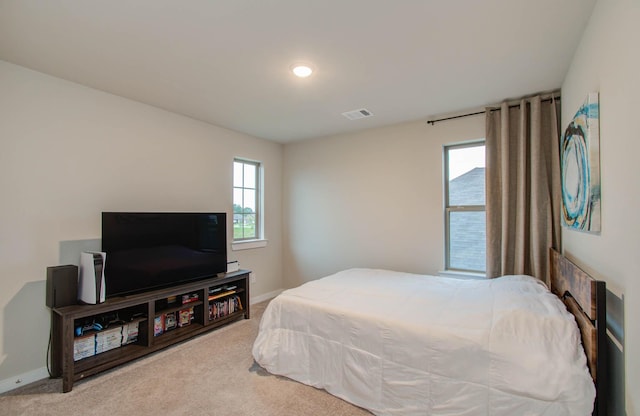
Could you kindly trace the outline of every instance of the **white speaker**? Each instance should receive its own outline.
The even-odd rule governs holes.
[[[83,303],[90,304],[96,304],[104,302],[106,291],[105,284],[104,267],[106,259],[106,252],[81,252],[79,276],[78,283],[78,300]]]

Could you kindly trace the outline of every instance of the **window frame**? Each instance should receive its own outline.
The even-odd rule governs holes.
[[[232,222],[232,249],[241,249],[238,244],[242,244],[243,248],[254,248],[254,245],[248,244],[258,241],[263,241],[264,232],[263,223],[264,225],[263,208],[263,164],[259,161],[237,157],[233,158],[232,189],[232,218],[234,219]],[[253,215],[255,216],[255,236],[248,237],[236,238],[234,225],[236,212],[233,208],[235,204],[235,192],[237,189],[246,190],[253,190],[255,193],[255,210]],[[255,188],[247,187],[244,175],[244,165],[251,165],[255,167],[256,177],[254,178],[255,182]],[[235,163],[242,163],[243,170],[242,186],[236,186]],[[243,199],[243,206],[245,206]],[[244,216],[245,214],[239,214]]]
[[[450,237],[450,220],[452,212],[486,212],[486,187],[485,190],[485,205],[449,205],[449,164],[449,151],[453,149],[459,149],[484,146],[486,153],[486,139],[483,138],[459,143],[449,144],[443,145],[443,177],[444,233],[444,254],[445,272],[451,272],[486,276],[486,270],[480,270],[457,268],[451,266],[451,253],[450,248],[451,244]],[[486,231],[485,233],[485,244],[486,242]]]

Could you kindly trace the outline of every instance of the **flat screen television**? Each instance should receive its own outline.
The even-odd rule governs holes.
[[[105,269],[106,297],[128,295],[213,277],[226,271],[227,259],[226,213],[194,213],[162,212],[158,213],[122,212],[102,212],[102,251],[106,252]]]

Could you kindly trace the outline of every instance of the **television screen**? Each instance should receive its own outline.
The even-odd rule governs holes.
[[[167,287],[191,281],[213,277],[226,271],[226,257],[226,213],[146,213],[124,212],[102,212],[102,251],[106,252],[105,273],[106,296],[110,297],[138,293],[149,290]]]

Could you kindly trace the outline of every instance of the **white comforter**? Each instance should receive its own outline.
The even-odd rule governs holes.
[[[351,269],[287,290],[270,302],[263,316],[253,350],[254,360],[271,373],[285,376],[311,386],[325,389],[332,394],[378,414],[527,416],[532,415],[591,415],[595,390],[587,369],[576,323],[561,301],[536,279],[526,276],[507,276],[490,280],[463,280],[379,270]]]

